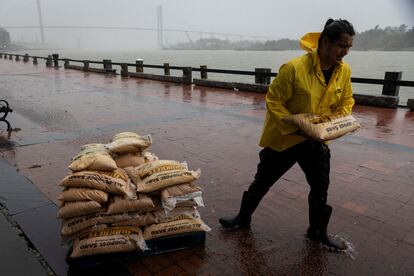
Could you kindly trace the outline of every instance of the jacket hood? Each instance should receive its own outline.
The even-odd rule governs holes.
[[[301,48],[308,52],[313,52],[318,46],[318,40],[320,36],[321,33],[319,32],[312,32],[305,34],[300,40],[300,44]]]

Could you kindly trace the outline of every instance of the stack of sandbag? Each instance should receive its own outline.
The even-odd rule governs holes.
[[[122,168],[133,166],[138,166],[146,162],[151,161],[158,159],[155,155],[147,150],[152,143],[152,139],[150,135],[140,136],[139,134],[132,132],[123,132],[117,134],[113,137],[112,142],[104,146],[108,149],[116,163],[117,167]]]
[[[201,219],[197,207],[204,206],[202,198],[202,189],[195,182],[200,176],[200,170],[193,171],[189,170],[187,164],[172,160],[158,160],[157,156],[148,150],[152,142],[150,135],[142,136],[132,132],[125,132],[115,135],[109,144],[89,144],[82,147],[80,153],[73,158],[69,168],[72,173],[63,178],[59,185],[65,188],[59,198],[62,203],[57,216],[62,219],[61,233],[63,241],[68,243],[72,248],[70,257],[75,258],[99,254],[148,249],[145,241],[160,237],[169,236],[182,233],[205,231],[210,230]]]
[[[71,254],[73,258],[97,254],[136,250],[144,250],[146,246],[142,236],[142,232],[138,227],[134,228],[123,227],[113,228],[112,223],[133,218],[138,214],[124,212],[114,213],[108,211],[115,197],[132,200],[137,200],[136,189],[123,169],[117,167],[115,163],[104,144],[89,144],[82,147],[80,153],[73,158],[69,168],[72,173],[63,178],[59,184],[64,189],[59,198],[61,204],[57,216],[62,219],[61,233],[63,241],[72,244],[73,249]]]
[[[197,207],[204,206],[202,198],[202,189],[198,185],[194,183],[200,176],[200,170],[193,171],[188,169],[186,162],[181,163],[174,160],[155,160],[136,167],[127,167],[125,169],[133,183],[136,185],[138,194],[147,194],[158,199],[161,204],[162,209],[153,212],[155,217],[156,223],[144,227],[144,238],[146,241],[161,237],[170,236],[177,234],[204,231],[210,231],[209,227],[201,220]]]

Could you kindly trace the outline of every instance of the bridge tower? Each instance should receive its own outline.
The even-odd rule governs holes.
[[[39,20],[39,24],[41,36],[42,43],[44,44],[45,42],[44,30],[42,16],[41,9],[40,0],[37,0],[37,7]]]
[[[157,7],[157,40],[158,46],[160,49],[164,49],[163,38],[163,30],[162,13],[162,6],[160,5],[158,6]]]

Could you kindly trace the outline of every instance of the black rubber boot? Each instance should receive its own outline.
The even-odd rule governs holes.
[[[237,226],[241,228],[250,226],[251,221],[251,217],[254,211],[258,205],[260,201],[261,198],[256,197],[249,194],[247,193],[249,192],[244,192],[243,195],[240,209],[239,213],[235,216],[231,217],[223,217],[219,219],[219,222],[223,227],[228,228],[232,228]]]
[[[327,232],[327,229],[332,211],[332,206],[326,205],[320,209],[310,208],[309,213],[309,219],[310,225],[307,231],[307,237],[313,241],[317,241],[326,246],[332,249],[337,250],[343,250],[347,249],[346,244],[341,241],[337,241],[330,238]]]
[[[223,217],[219,219],[219,223],[225,228],[232,228],[238,226],[241,228],[249,227],[251,222],[251,217],[243,218],[245,217],[240,217],[239,213],[237,216],[233,217]]]

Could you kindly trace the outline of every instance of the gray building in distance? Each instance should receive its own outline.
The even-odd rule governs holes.
[[[10,42],[10,37],[9,32],[8,32],[3,28],[0,27],[0,48],[7,48],[5,47],[9,46]]]

